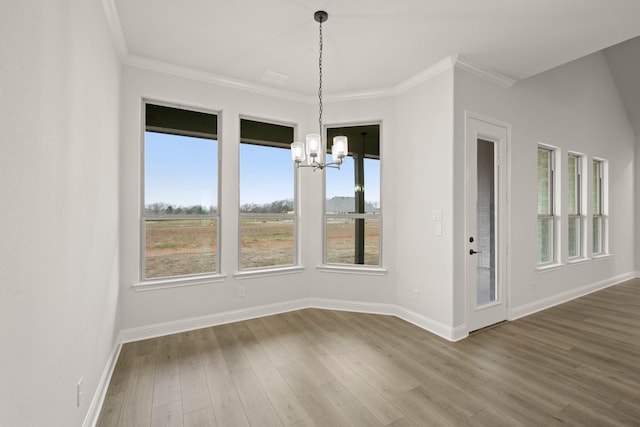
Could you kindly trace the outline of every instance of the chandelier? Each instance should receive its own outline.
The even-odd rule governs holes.
[[[314,171],[319,169],[321,170],[327,167],[340,168],[348,152],[348,141],[346,136],[337,136],[333,138],[332,151],[332,162],[328,163],[324,161],[322,152],[323,148],[322,138],[323,128],[322,116],[323,112],[322,89],[322,72],[323,44],[322,23],[328,19],[328,14],[324,11],[316,11],[314,14],[315,21],[319,23],[319,87],[318,91],[319,107],[319,133],[306,134],[306,142],[292,142],[291,148],[292,159],[298,167],[312,167]]]

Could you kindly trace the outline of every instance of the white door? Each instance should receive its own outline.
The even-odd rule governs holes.
[[[472,331],[506,320],[507,306],[507,265],[506,261],[507,229],[507,149],[509,130],[508,125],[467,113],[465,138],[466,166],[466,237],[465,254],[466,260],[467,330]]]

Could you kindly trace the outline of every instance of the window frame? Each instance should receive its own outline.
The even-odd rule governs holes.
[[[141,124],[140,129],[141,133],[140,154],[140,189],[139,204],[140,244],[139,283],[133,285],[136,290],[150,290],[195,285],[220,281],[226,277],[221,270],[221,187],[221,154],[222,150],[221,133],[221,112],[204,107],[189,105],[182,103],[146,98],[141,99]],[[146,131],[170,134],[159,129],[147,129],[146,117],[147,105],[151,105],[214,115],[216,119],[216,165],[217,169],[216,190],[216,213],[184,215],[148,214],[145,209],[146,184],[145,180],[146,170]],[[208,220],[215,221],[216,227],[216,250],[215,257],[216,267],[214,271],[209,272],[184,274],[146,278],[146,238],[147,220],[180,220],[182,219],[193,220]],[[182,131],[175,135],[198,137],[205,137],[203,133]]]
[[[592,225],[591,229],[592,235],[592,246],[591,244],[592,256],[595,258],[608,255],[608,202],[607,175],[607,161],[593,156],[592,161],[592,190],[591,194],[592,200]],[[596,237],[594,233],[596,220],[598,221],[599,239],[597,243],[598,247],[596,251]],[[597,206],[594,197],[596,193],[597,188]],[[596,164],[597,165],[597,177],[595,171]]]
[[[292,123],[270,119],[266,119],[253,116],[241,115],[238,122],[239,127],[238,152],[238,229],[238,245],[237,272],[233,275],[238,278],[268,275],[270,273],[280,274],[288,272],[297,272],[301,270],[300,262],[299,225],[299,213],[300,209],[298,193],[298,175],[296,165],[291,161],[291,172],[293,179],[293,200],[294,214],[272,213],[245,213],[241,212],[240,195],[241,197],[241,145],[243,144],[242,131],[242,120],[247,120],[272,125],[288,127],[292,128],[293,132],[293,136],[292,141],[296,140],[297,134],[297,126]],[[267,220],[271,219],[276,220],[291,219],[293,223],[293,253],[292,262],[288,264],[280,264],[268,266],[262,266],[246,268],[242,267],[242,219]],[[262,141],[252,140],[254,145],[269,146],[255,143]]]
[[[329,155],[327,151],[327,144],[329,129],[366,126],[378,126],[379,132],[379,172],[380,202],[379,212],[375,213],[347,213],[343,214],[327,213],[327,179],[326,170],[323,170],[323,189],[322,193],[323,197],[322,205],[323,213],[322,234],[323,242],[322,265],[318,266],[318,271],[325,272],[337,272],[374,275],[382,275],[386,274],[386,268],[384,267],[383,234],[383,201],[384,197],[383,192],[383,160],[384,155],[383,132],[383,125],[382,121],[366,121],[361,122],[342,124],[323,125],[323,145],[322,149],[325,157]],[[366,221],[373,219],[377,220],[379,224],[379,246],[378,265],[348,263],[334,263],[328,262],[327,257],[328,246],[327,241],[328,234],[327,229],[328,220],[333,218],[350,220],[363,219],[366,226]]]
[[[536,187],[538,180],[538,175],[537,167],[539,160],[539,155],[540,151],[545,151],[549,153],[549,181],[548,185],[549,199],[549,214],[541,214],[537,212],[537,223],[541,220],[545,220],[551,224],[551,234],[548,247],[550,254],[549,261],[541,262],[538,259],[539,247],[537,248],[536,259],[538,269],[542,270],[555,267],[561,265],[559,259],[560,251],[559,244],[560,216],[561,212],[560,207],[559,198],[558,184],[560,180],[559,174],[560,168],[557,161],[561,158],[559,148],[549,145],[541,143],[537,145],[536,168]],[[536,228],[536,233],[539,233],[537,224]]]
[[[586,187],[585,182],[585,158],[584,154],[573,152],[568,152],[567,157],[567,186],[570,180],[569,171],[569,162],[571,158],[575,159],[575,180],[576,184],[575,193],[576,214],[571,212],[568,202],[572,189],[568,187],[567,196],[567,242],[569,242],[569,234],[568,230],[572,220],[576,220],[578,225],[577,236],[577,250],[575,255],[571,255],[567,247],[567,258],[569,262],[573,262],[585,259],[586,247],[586,216],[585,201],[586,203],[585,191]]]

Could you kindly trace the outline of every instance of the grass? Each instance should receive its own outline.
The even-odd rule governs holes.
[[[145,270],[146,279],[178,275],[206,273],[217,271],[217,229],[215,220],[164,220],[162,221],[148,221],[146,225]],[[243,219],[240,224],[241,238],[240,264],[242,269],[294,264],[294,222],[288,219],[270,220]],[[354,244],[355,236],[353,220],[329,222],[327,228],[327,259],[328,263],[354,264]],[[379,221],[368,220],[366,224],[365,237],[365,265],[379,265]]]

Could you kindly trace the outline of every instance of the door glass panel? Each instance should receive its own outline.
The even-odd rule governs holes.
[[[477,275],[476,286],[477,304],[480,305],[495,301],[497,297],[496,286],[496,213],[495,150],[495,143],[479,139],[477,143],[477,204],[476,208],[477,224]]]

